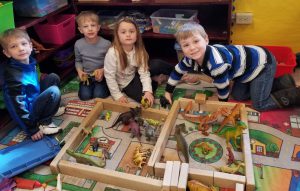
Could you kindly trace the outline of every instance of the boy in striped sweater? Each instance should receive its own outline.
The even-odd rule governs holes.
[[[176,39],[180,45],[185,57],[176,65],[169,78],[166,88],[165,98],[172,104],[172,93],[178,83],[185,74],[190,71],[194,71],[208,75],[213,79],[213,83],[217,89],[219,101],[227,101],[230,93],[234,99],[239,101],[251,99],[254,108],[259,111],[296,105],[300,105],[300,88],[297,88],[293,79],[289,74],[274,80],[276,68],[276,61],[273,55],[267,50],[261,47],[257,46],[227,45],[208,45],[208,37],[203,27],[197,23],[186,23],[179,29],[175,35]],[[230,81],[234,82],[231,89]]]

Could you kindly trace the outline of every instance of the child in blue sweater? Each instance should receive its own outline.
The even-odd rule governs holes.
[[[60,80],[56,74],[49,74],[39,83],[36,67],[36,60],[30,56],[32,52],[32,44],[28,35],[26,32],[20,29],[8,29],[1,35],[1,45],[3,48],[3,52],[9,59],[9,60],[4,69],[4,83],[3,88],[4,100],[8,111],[13,119],[31,138],[34,141],[42,139],[44,134],[53,134],[59,132],[61,128],[52,123],[52,118],[59,109],[61,97],[60,91],[58,87]]]
[[[295,82],[291,76],[286,75],[278,79],[274,79],[276,68],[276,61],[274,57],[269,51],[262,47],[257,46],[227,45],[208,45],[209,42],[208,37],[203,27],[197,23],[186,23],[179,29],[175,35],[178,42],[184,54],[184,58],[176,65],[169,78],[166,88],[165,98],[172,104],[172,93],[175,87],[181,79],[184,74],[193,70],[197,72],[206,74],[213,79],[213,83],[217,89],[219,101],[227,101],[230,93],[234,99],[239,101],[251,99],[254,108],[260,111],[283,107],[300,105],[300,89],[295,86]],[[234,82],[231,89],[230,81]]]

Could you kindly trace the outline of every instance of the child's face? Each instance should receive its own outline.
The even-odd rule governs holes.
[[[7,49],[6,47],[3,51],[5,55],[9,58],[13,58],[16,60],[20,61],[21,63],[28,64],[29,62],[29,58],[31,54],[32,50],[32,43],[25,38],[21,37],[16,37],[18,38],[10,38],[10,42],[8,44]]]
[[[132,23],[125,22],[121,22],[118,29],[118,35],[120,42],[124,48],[124,46],[133,46],[137,39],[137,31],[135,27]]]
[[[192,59],[197,61],[201,61],[203,59],[206,49],[206,45],[208,45],[208,38],[204,38],[199,34],[195,34],[185,39],[180,40],[179,43],[184,54],[186,56]]]
[[[97,36],[98,38],[98,33],[100,29],[100,25],[96,22],[89,19],[84,19],[86,20],[83,20],[81,24],[80,24],[78,28],[81,34],[82,34],[87,38],[91,40],[96,38]]]

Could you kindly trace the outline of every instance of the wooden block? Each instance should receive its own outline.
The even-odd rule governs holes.
[[[213,171],[197,169],[193,168],[189,168],[189,178],[187,179],[192,180],[197,180],[206,185],[213,185],[214,181],[213,183]]]
[[[250,146],[250,142],[249,133],[245,133],[247,134],[242,134],[242,139],[244,144],[242,146],[244,157],[245,167],[246,185],[246,191],[254,191],[255,189],[255,181],[253,169],[253,164],[251,150]]]
[[[245,184],[246,182],[246,177],[244,176],[232,174],[220,172],[214,171],[214,183],[213,185],[215,186],[227,188],[235,188],[236,184],[236,183]]]
[[[171,191],[177,191],[178,189],[177,185],[178,187],[178,185],[180,170],[180,161],[173,161],[172,175],[171,180]]]
[[[149,167],[153,167],[154,168],[155,163],[159,161],[163,152],[163,147],[164,149],[166,145],[173,126],[174,126],[177,117],[177,113],[179,108],[179,102],[176,100],[173,104],[165,122],[161,130],[160,136],[159,137],[156,143],[152,153],[147,164]]]
[[[58,167],[62,173],[66,175],[75,176],[81,178],[94,180],[102,183],[109,184],[129,189],[151,191],[161,190],[162,186],[162,181],[160,180],[138,176],[134,175],[102,168],[72,162],[64,160],[61,160],[58,165]]]
[[[156,163],[155,164],[154,173],[155,177],[164,177],[165,167],[166,169],[166,163],[162,163],[158,162]]]
[[[166,163],[166,167],[165,169],[163,181],[162,186],[163,191],[170,191],[171,185],[172,174],[173,166],[173,161],[167,161]]]
[[[198,93],[197,93],[195,97],[195,102],[199,104],[204,104],[206,101],[206,94]]]
[[[237,183],[235,189],[235,191],[244,191],[244,185],[239,183]]]
[[[186,191],[188,178],[189,168],[189,164],[187,163],[182,163],[181,165],[179,178],[178,187],[178,191]]]

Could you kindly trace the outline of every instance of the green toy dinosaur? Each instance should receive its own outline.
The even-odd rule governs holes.
[[[222,130],[218,135],[221,136],[225,137],[227,146],[227,147],[231,146],[229,144],[231,139],[233,139],[234,145],[231,145],[237,147],[235,148],[240,148],[240,145],[237,144],[237,138],[242,135],[243,130],[247,128],[246,124],[242,121],[237,121],[235,125],[236,126],[230,127],[232,126],[227,126],[227,128]]]
[[[233,174],[237,173],[241,167],[244,167],[245,165],[245,164],[241,162],[239,163],[235,166],[233,167],[225,165],[225,166],[218,167],[211,165],[210,166],[221,172],[223,172]]]
[[[78,163],[87,164],[94,166],[101,167],[101,168],[105,167],[106,164],[105,159],[106,158],[101,158],[93,156],[89,156],[81,153],[77,153],[72,150],[68,149],[65,151],[71,156],[75,158]]]
[[[189,159],[188,146],[186,141],[182,135],[181,132],[181,128],[182,124],[178,125],[176,125],[175,128],[175,134],[174,134],[177,144],[177,149],[182,152],[183,156],[184,154],[185,162],[188,163],[189,163]]]

